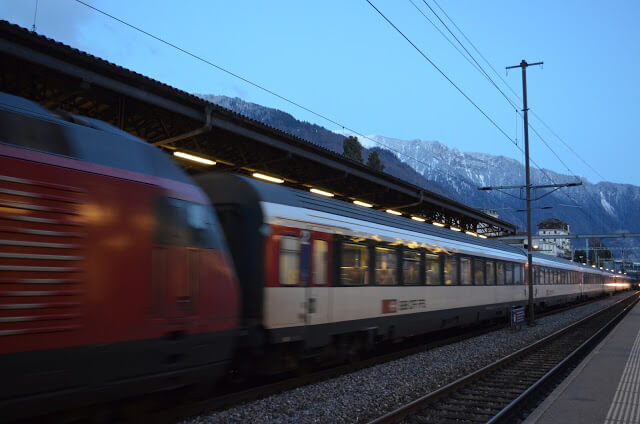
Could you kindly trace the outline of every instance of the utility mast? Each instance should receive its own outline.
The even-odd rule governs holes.
[[[527,87],[526,82],[526,73],[527,67],[541,65],[544,63],[540,62],[529,64],[523,59],[519,65],[507,67],[506,69],[513,69],[521,66],[522,72],[523,98],[524,140],[525,138],[525,164],[526,204],[527,232],[527,259],[528,263],[527,270],[528,294],[528,325],[535,325],[534,314],[533,285],[532,242],[531,204],[531,192],[530,171],[529,148],[528,123]]]
[[[528,132],[528,109],[527,100],[526,69],[530,66],[542,65],[543,61],[530,64],[524,60],[518,65],[508,67],[505,69],[512,69],[520,67],[522,71],[523,95],[523,112],[524,126],[525,148],[525,169],[526,177],[525,186],[509,186],[479,187],[478,190],[497,190],[509,194],[504,190],[520,189],[520,199],[522,199],[522,190],[525,189],[526,208],[527,220],[527,274],[528,296],[528,325],[535,325],[534,312],[533,273],[532,255],[533,249],[532,243],[531,202],[542,198],[563,187],[567,187],[580,186],[582,182],[558,184],[537,185],[533,186],[530,180],[529,141]],[[532,190],[552,189],[532,199],[531,194]]]

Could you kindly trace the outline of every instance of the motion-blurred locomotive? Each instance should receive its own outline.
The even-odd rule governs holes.
[[[0,93],[0,369],[4,384],[0,388],[0,421],[7,421],[83,405],[203,382],[217,381],[230,369],[257,367],[264,371],[281,370],[300,360],[335,358],[374,348],[378,343],[485,320],[504,319],[511,307],[526,304],[525,255],[521,249],[304,192],[235,175],[217,173],[198,176],[195,182],[160,150],[102,121],[47,109],[25,99]],[[628,288],[628,278],[548,256],[534,256],[535,305],[543,307]]]

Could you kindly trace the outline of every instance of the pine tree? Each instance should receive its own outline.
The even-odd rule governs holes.
[[[348,136],[350,137],[345,138],[343,144],[343,155],[351,159],[363,163],[362,152],[362,147],[356,137],[352,136]]]
[[[382,164],[377,151],[372,151],[369,155],[367,161],[367,166],[368,166],[375,170],[382,172],[384,169],[384,165]]]

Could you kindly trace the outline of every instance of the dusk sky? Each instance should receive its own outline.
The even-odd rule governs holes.
[[[165,1],[85,0],[92,5],[164,39],[363,134],[410,139],[436,140],[460,150],[498,154],[522,160],[522,153],[473,106],[364,0],[338,1]],[[494,73],[459,33],[454,31],[505,93],[521,108],[521,70],[505,71],[505,66],[519,64],[523,58],[530,62],[544,61],[544,66],[528,69],[529,107],[591,166],[595,172],[566,147],[533,115],[530,122],[569,167],[571,172],[531,133],[532,158],[541,166],[564,174],[575,173],[595,182],[603,180],[640,185],[637,118],[640,114],[640,1],[463,1],[437,0],[440,5],[516,93],[518,98]],[[331,130],[342,129],[336,126],[104,16],[73,0],[39,0],[35,31],[191,93],[222,94],[285,110],[300,119],[317,123]],[[408,0],[370,0],[512,138],[522,143],[522,122],[505,98],[448,43]],[[0,18],[31,29],[36,0],[0,0]],[[431,20],[440,24],[422,0],[412,0]],[[433,0],[427,0],[452,30],[456,31]]]

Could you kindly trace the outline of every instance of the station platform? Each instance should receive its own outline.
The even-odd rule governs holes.
[[[524,422],[526,424],[566,424],[570,423],[591,424],[617,424],[640,423],[640,303],[638,303],[608,335]]]

